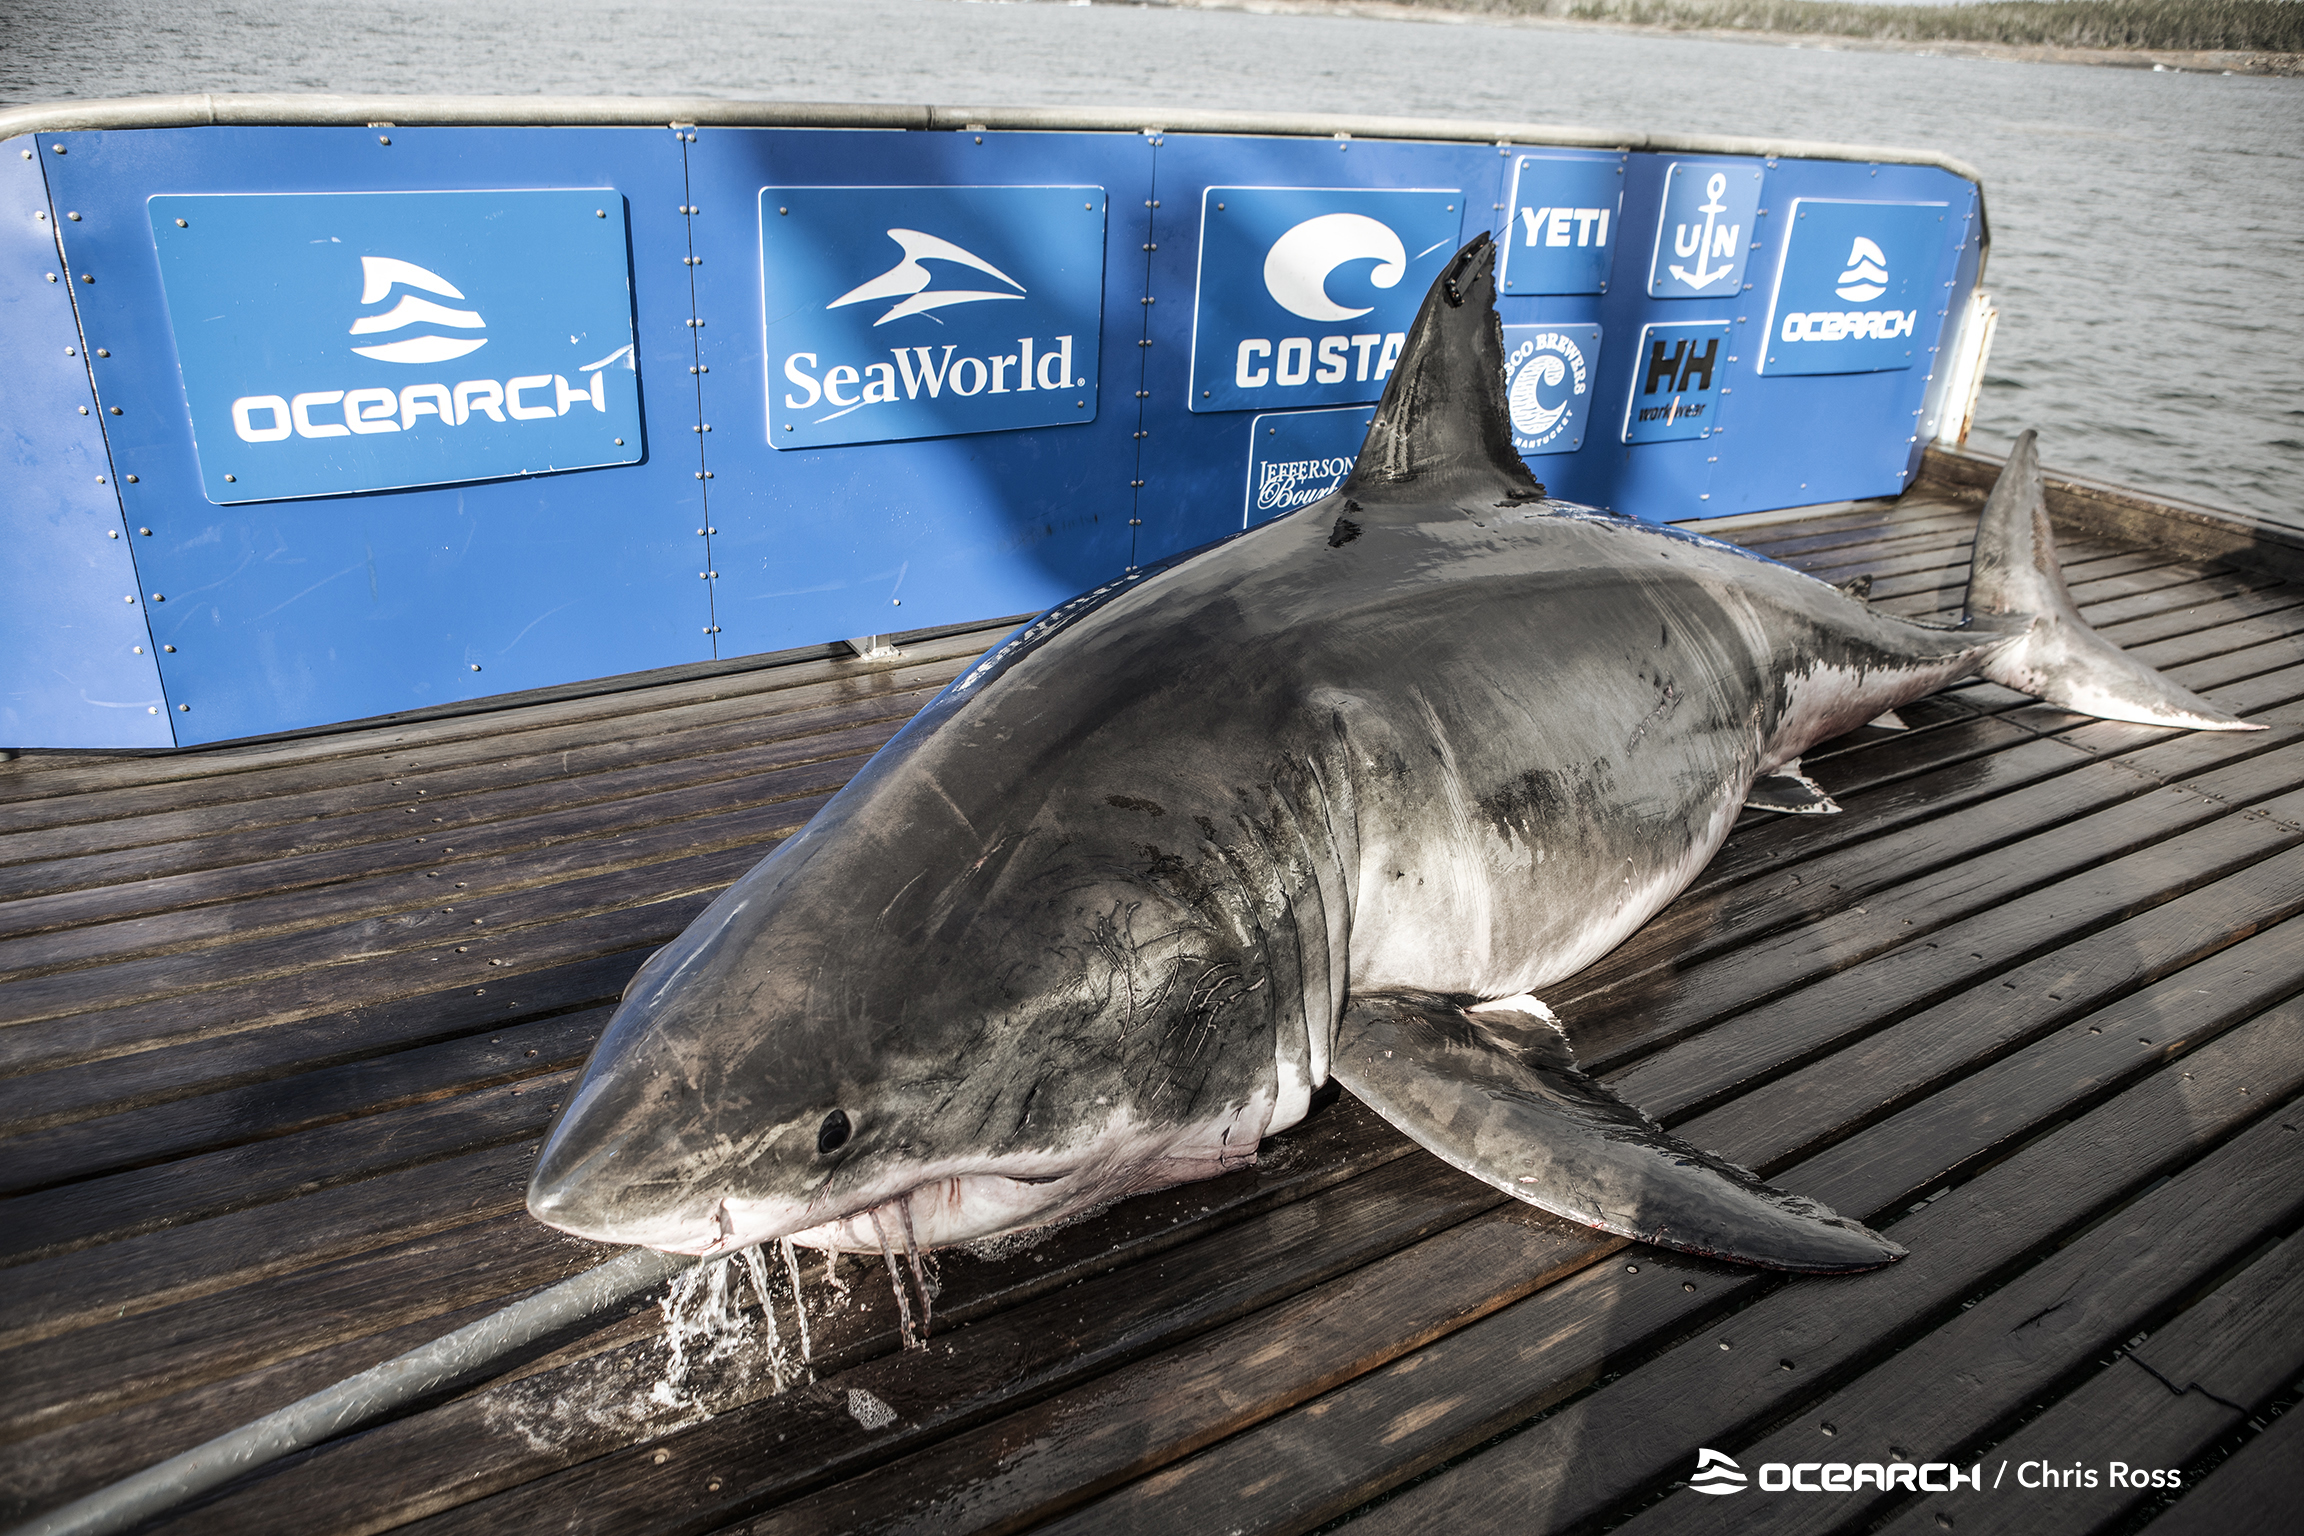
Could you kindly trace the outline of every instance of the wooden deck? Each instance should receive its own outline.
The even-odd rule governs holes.
[[[1865,1277],[1789,1280],[1629,1246],[1531,1212],[1419,1151],[1347,1097],[1268,1146],[1259,1169],[1135,1201],[1001,1254],[947,1253],[929,1349],[901,1351],[880,1261],[844,1260],[845,1302],[807,1271],[817,1379],[778,1393],[756,1349],[695,1367],[666,1406],[649,1398],[667,1363],[655,1306],[529,1352],[514,1373],[274,1466],[153,1526],[174,1533],[829,1530],[1448,1531],[2217,1531],[2303,1529],[2304,1387],[2304,805],[2304,582],[2078,536],[2064,548],[2072,590],[2098,630],[2269,732],[2193,735],[2079,719],[1986,684],[1957,689],[1808,758],[1846,815],[1746,821],[1693,890],[1616,954],[1549,997],[1589,1064],[1682,1134],[1890,1231],[1913,1256]],[[812,810],[995,632],[915,641],[896,662],[812,659],[324,735],[151,757],[18,756],[0,783],[0,1521],[32,1515],[430,1338],[604,1256],[527,1218],[520,1197],[538,1137],[631,971]],[[1911,614],[1956,610],[1975,503],[1948,491],[1745,528],[1745,542],[1834,580],[1871,572],[1875,602]],[[1981,1462],[1983,1492],[1693,1495],[1682,1486],[1701,1446],[1763,1462]],[[2023,1463],[2110,1464],[2180,1470],[2182,1489],[2017,1488]]]

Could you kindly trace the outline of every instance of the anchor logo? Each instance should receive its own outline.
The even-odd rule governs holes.
[[[1675,264],[1669,267],[1670,276],[1700,292],[1718,280],[1730,277],[1737,269],[1735,257],[1741,234],[1741,224],[1720,225],[1718,216],[1728,210],[1722,199],[1728,185],[1724,173],[1714,172],[1706,184],[1707,199],[1697,210],[1706,216],[1700,229],[1684,223],[1675,227],[1675,252],[1683,258],[1696,256],[1694,270]],[[1712,267],[1709,263],[1715,255],[1724,258],[1722,266]]]

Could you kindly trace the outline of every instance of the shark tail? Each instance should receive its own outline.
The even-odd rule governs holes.
[[[2016,442],[1979,518],[1965,605],[1968,624],[1980,630],[2007,630],[2011,640],[1988,655],[1980,670],[1990,680],[2070,710],[2100,718],[2187,729],[2252,730],[2263,728],[2235,718],[2132,658],[2094,632],[2080,616],[2066,588],[2054,546],[2033,432],[2027,429]]]

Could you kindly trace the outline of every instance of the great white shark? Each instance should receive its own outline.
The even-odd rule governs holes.
[[[1902,1253],[1885,1237],[1674,1138],[1584,1072],[1535,995],[1604,955],[1691,883],[1749,802],[1785,811],[1837,809],[1797,768],[1803,751],[1960,679],[1981,676],[2082,713],[2170,727],[2249,729],[2094,636],[2071,606],[2057,565],[2030,433],[2020,440],[1981,515],[1963,623],[1906,621],[1792,569],[1716,541],[1547,499],[1509,443],[1489,241],[1462,250],[1428,295],[1348,481],[1329,498],[1190,554],[1116,578],[1029,623],[967,668],[818,813],[637,973],[540,1153],[528,1199],[537,1218],[585,1237],[706,1255],[780,1238],[833,1251],[937,1247],[1055,1221],[1113,1199],[1242,1167],[1334,1080],[1447,1162],[1568,1220],[1687,1251],[1801,1272],[1859,1271]]]

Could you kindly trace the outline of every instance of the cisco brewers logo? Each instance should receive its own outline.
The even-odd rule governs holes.
[[[206,491],[219,503],[387,490],[638,461],[641,441],[625,233],[620,200],[596,189],[487,192],[165,196],[149,202]]]
[[[1592,325],[1504,326],[1506,357],[1506,393],[1514,450],[1525,456],[1571,452],[1580,449],[1600,343],[1601,328]]]
[[[1200,265],[1194,321],[1190,408],[1201,411],[1346,404],[1375,400],[1397,361],[1423,293],[1455,248],[1463,220],[1461,195],[1452,190],[1384,191],[1211,187],[1203,195]]]
[[[1760,370],[1766,373],[1809,374],[1881,371],[1911,367],[1919,342],[1924,302],[1934,304],[1925,277],[1947,256],[1945,205],[1849,202],[1798,198],[1794,201]]]
[[[776,448],[790,449],[1079,423],[1091,420],[1101,300],[1104,197],[1093,187],[897,187],[893,188],[767,188],[761,193],[762,271],[769,373],[768,435]]]

